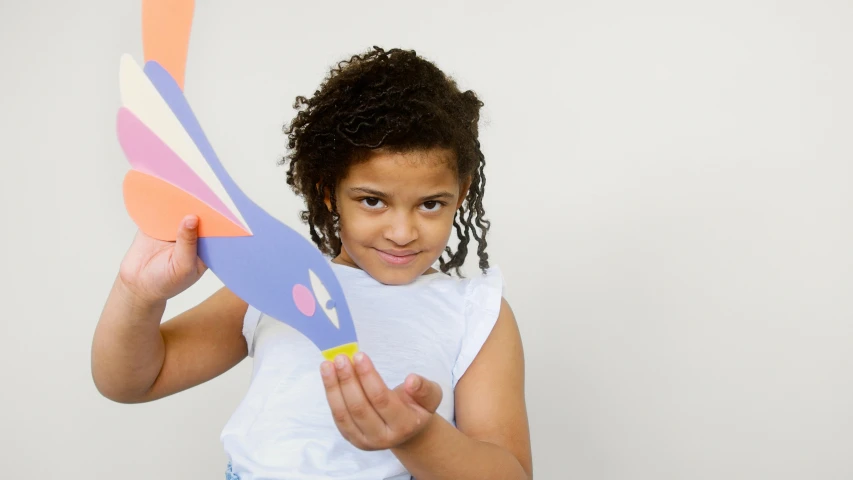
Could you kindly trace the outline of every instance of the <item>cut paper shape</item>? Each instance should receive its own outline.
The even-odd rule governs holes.
[[[176,241],[177,226],[186,215],[193,214],[199,216],[199,236],[249,236],[247,232],[200,200],[177,187],[165,181],[133,169],[125,177],[123,188],[126,208],[132,218],[142,231],[155,238],[167,241]]]
[[[145,61],[156,60],[169,72],[181,89],[183,89],[191,28],[194,10],[194,0],[144,0],[142,4],[142,29],[144,57]]]
[[[148,62],[145,66],[146,75],[212,169],[251,230],[252,235],[245,237],[204,237],[199,239],[199,254],[205,263],[230,290],[259,310],[295,328],[315,343],[325,356],[347,344],[353,344],[343,350],[354,354],[357,343],[355,330],[342,288],[328,261],[312,242],[270,215],[246,196],[229,175],[215,153],[183,93],[165,69],[155,62]],[[293,285],[309,285],[320,309],[311,316],[307,316],[299,310],[292,296]],[[327,299],[334,299],[335,309],[325,310]]]
[[[335,302],[334,302],[320,279],[313,271],[309,270],[309,276],[313,290],[318,302],[326,312],[331,322],[336,328],[340,328],[339,320],[335,311]]]
[[[293,295],[294,301],[298,309],[306,316],[313,316],[316,310],[316,302],[314,297],[309,289],[303,285],[298,284],[293,287]]]
[[[202,180],[227,207],[230,212],[236,216],[241,226],[251,232],[219,180],[183,127],[145,73],[129,55],[122,55],[120,67],[120,84],[122,105],[130,111],[199,176]]]
[[[144,0],[146,62],[143,70],[126,54],[120,62],[120,83],[123,108],[117,116],[117,130],[122,147],[133,169],[127,174],[124,184],[125,205],[131,217],[142,230],[156,237],[174,237],[181,219],[190,212],[200,216],[198,255],[210,269],[230,290],[258,310],[298,330],[316,345],[324,357],[331,360],[338,354],[354,355],[358,350],[357,335],[343,290],[330,264],[316,246],[297,232],[270,215],[244,194],[227,172],[212,148],[183,93],[183,57],[160,56],[159,51],[171,52],[184,46],[183,36],[173,34],[177,20],[167,18],[169,10],[163,6],[166,0]]]
[[[118,138],[124,152],[132,167],[139,171],[159,178],[192,195],[233,222],[239,231],[248,234],[241,226],[238,220],[195,172],[169,148],[128,109],[122,108],[118,112],[117,124]],[[161,218],[168,223],[158,227],[158,230],[165,230],[173,240],[175,233],[175,223],[169,223],[177,216],[169,214]],[[184,203],[164,204],[165,209],[175,208],[181,213],[176,218],[181,218],[192,210],[186,210]],[[162,240],[166,239],[146,231],[150,235]]]

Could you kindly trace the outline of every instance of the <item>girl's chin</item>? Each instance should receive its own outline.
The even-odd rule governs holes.
[[[393,255],[371,247],[364,247],[356,251],[357,255],[353,256],[348,253],[352,250],[348,249],[346,257],[341,259],[345,263],[365,271],[372,277],[381,283],[388,285],[403,285],[411,283],[424,274],[433,273],[431,267],[439,259],[431,257],[431,252],[421,251],[408,255]]]

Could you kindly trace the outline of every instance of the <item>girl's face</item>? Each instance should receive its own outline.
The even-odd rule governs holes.
[[[454,169],[455,155],[450,149],[433,149],[405,153],[375,152],[368,160],[351,164],[345,177],[337,184],[336,201],[340,219],[341,252],[336,261],[365,271],[381,283],[392,285],[408,284],[429,270],[443,252],[452,230],[454,214],[464,199],[469,183],[461,184]]]

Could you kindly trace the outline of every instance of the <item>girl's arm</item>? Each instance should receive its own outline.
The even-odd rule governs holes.
[[[122,403],[137,403],[161,398],[209,380],[230,369],[247,355],[247,348],[242,335],[242,321],[248,306],[228,289],[223,288],[197,306],[160,325],[167,300],[185,290],[201,277],[207,268],[197,256],[198,230],[198,217],[188,215],[178,229],[175,242],[160,241],[139,231],[125,256],[95,331],[92,348],[92,375],[97,388],[106,397]]]
[[[527,480],[532,478],[532,458],[524,392],[524,357],[520,335],[515,318],[507,302],[503,299],[498,319],[488,339],[471,365],[457,384],[455,394],[456,428],[435,413],[428,425],[418,436],[391,450],[413,475],[420,480],[454,479]]]
[[[247,304],[225,287],[195,307],[161,324],[166,301],[151,303],[138,298],[127,289],[120,279],[116,280],[95,331],[92,349],[92,375],[97,388],[106,398],[123,403],[137,403],[151,401],[179,392],[214,378],[230,369],[247,356],[247,346],[242,334],[242,326]]]

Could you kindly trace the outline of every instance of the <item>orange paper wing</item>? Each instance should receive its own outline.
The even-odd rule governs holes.
[[[175,241],[180,222],[187,215],[192,214],[199,217],[199,237],[217,237],[249,236],[250,234],[242,229],[229,219],[196,197],[161,179],[132,169],[126,175],[123,184],[125,206],[129,214],[139,228],[149,236],[166,241]]]

